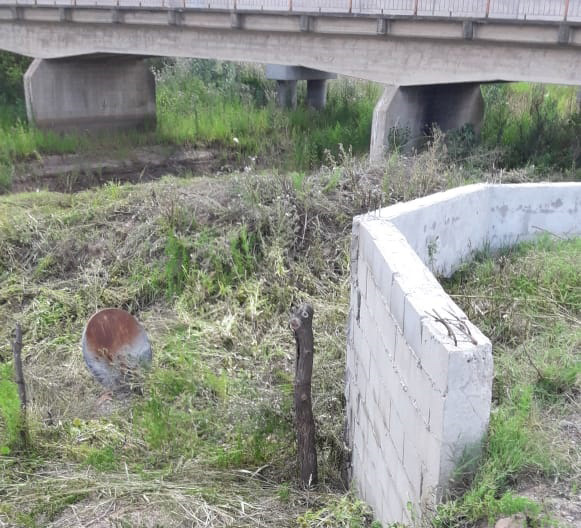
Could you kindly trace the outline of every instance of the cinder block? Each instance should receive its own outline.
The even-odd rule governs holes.
[[[409,389],[410,370],[417,367],[417,359],[408,344],[404,336],[400,333],[396,334],[395,359],[395,363],[399,369],[400,375],[405,384]]]
[[[405,508],[406,504],[411,501],[412,502],[416,499],[404,465],[401,470],[397,472],[395,476],[395,480],[399,498],[403,503]]]
[[[398,274],[394,274],[391,291],[389,309],[395,321],[401,330],[404,331],[404,324],[405,302],[406,291],[401,278]]]
[[[430,408],[437,399],[442,399],[442,395],[434,388],[431,380],[428,376],[421,363],[416,360],[414,360],[408,376],[407,383],[409,387],[409,393],[414,400],[427,427],[429,423]]]
[[[365,246],[364,257],[370,269],[370,274],[385,298],[389,299],[393,274],[386,258],[390,253],[381,250],[390,243],[382,238],[384,234],[387,236],[387,232],[383,234],[380,229],[379,233],[371,234],[378,221],[372,220],[363,222],[361,231]],[[397,251],[398,246],[394,244],[391,251]]]
[[[354,338],[356,354],[356,367],[355,371],[357,384],[361,387],[365,387],[369,379],[370,347],[365,335],[359,325],[355,325],[353,334]]]
[[[398,455],[398,452],[392,439],[389,431],[385,431],[381,439],[381,452],[383,459],[384,466],[387,468],[387,474],[389,478],[393,480],[397,468],[401,466],[401,462]]]
[[[441,440],[437,438],[431,433],[426,432],[415,439],[415,445],[422,461],[424,470],[423,475],[423,495],[429,494],[431,490],[438,488],[441,484],[440,479],[440,469],[442,446]]]
[[[390,436],[394,444],[399,461],[403,463],[404,451],[404,442],[405,430],[404,423],[400,417],[398,413],[397,405],[394,405],[391,410],[390,417]]]
[[[490,344],[483,344],[478,346],[464,347],[470,349],[458,350],[450,354],[448,385],[448,391],[444,406],[441,467],[440,476],[443,486],[451,474],[455,465],[464,452],[468,450],[475,456],[480,450],[482,440],[487,430],[490,412],[492,381],[492,352]]]
[[[395,332],[397,327],[395,320],[390,311],[389,304],[378,289],[371,277],[368,282],[368,291],[367,306],[375,321],[380,334],[384,349],[391,355],[394,351]]]
[[[360,453],[366,441],[367,422],[361,411],[361,405],[358,406],[356,421],[353,424],[353,429],[354,447],[358,446]]]
[[[404,516],[405,505],[399,494],[395,480],[392,480],[386,494],[387,502],[386,501],[387,506],[382,521],[385,527],[395,523],[403,522]]]
[[[422,343],[423,320],[430,317],[433,309],[437,309],[438,313],[445,313],[442,305],[446,306],[449,302],[449,298],[430,290],[416,291],[405,296],[403,332],[407,342],[414,351],[420,351]]]
[[[429,416],[428,414],[430,432],[432,432],[436,437],[441,438],[443,437],[444,415],[444,411],[446,403],[446,398],[442,396],[436,396],[429,404]]]
[[[443,335],[440,329],[436,327],[439,323],[429,318],[425,318],[422,322],[422,342],[418,352],[419,357],[423,367],[429,377],[433,382],[436,389],[444,395],[447,393],[448,381],[449,353],[454,345],[453,340],[446,335]]]
[[[371,367],[373,373],[372,380],[372,400],[376,407],[377,417],[383,423],[386,430],[389,430],[389,419],[392,399],[388,387],[388,376],[387,378],[388,369],[393,369],[392,365],[386,359],[382,360],[376,358],[372,358]]]
[[[414,503],[418,503],[421,498],[421,493],[423,490],[423,479],[422,475],[423,471],[423,465],[421,457],[413,443],[411,435],[410,435],[404,451],[404,468],[411,486],[413,501]]]
[[[360,327],[366,338],[370,351],[370,356],[380,355],[384,354],[382,341],[381,341],[377,322],[373,317],[368,307],[365,303],[362,303],[360,310]]]
[[[362,299],[366,299],[367,295],[367,287],[368,267],[364,260],[360,260],[358,264],[357,271],[357,288],[361,295]]]
[[[352,282],[353,282],[357,276],[358,262],[360,258],[360,229],[361,217],[355,217],[353,221],[352,227],[352,231],[350,247],[350,266]]]
[[[345,375],[345,379],[350,381],[355,382],[356,360],[356,352],[354,346],[350,343],[348,343],[346,349],[345,368],[346,370]]]

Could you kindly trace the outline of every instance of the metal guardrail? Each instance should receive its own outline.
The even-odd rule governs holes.
[[[264,11],[273,12],[291,12],[329,14],[359,14],[395,16],[468,18],[485,18],[515,20],[566,21],[581,21],[581,0],[0,0],[0,6],[77,7],[108,7],[158,9],[208,9],[256,12]]]

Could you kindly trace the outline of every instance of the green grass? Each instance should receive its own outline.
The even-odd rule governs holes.
[[[532,164],[545,171],[557,169],[568,171],[578,178],[581,161],[581,115],[577,107],[575,87],[555,86],[523,83],[482,86],[485,103],[485,115],[482,130],[482,145],[487,149],[495,149],[498,153],[497,163],[506,168],[513,168]]]
[[[169,177],[153,184],[110,186],[72,195],[43,192],[5,196],[0,201],[0,319],[2,326],[0,358],[10,366],[10,331],[16,319],[23,325],[25,366],[30,398],[30,449],[13,456],[9,413],[16,403],[12,381],[5,381],[10,398],[3,398],[0,430],[3,448],[0,519],[12,525],[37,526],[71,512],[67,505],[74,501],[81,519],[106,498],[113,496],[122,520],[130,524],[134,512],[149,512],[159,525],[176,525],[176,513],[192,507],[189,522],[212,511],[212,526],[253,525],[255,517],[278,526],[296,526],[298,515],[306,515],[302,525],[314,526],[331,512],[347,526],[369,526],[371,520],[365,508],[351,497],[344,498],[338,473],[344,454],[342,440],[342,408],[343,330],[347,307],[348,249],[351,216],[364,208],[368,192],[356,176],[357,162],[351,159],[351,165],[326,169],[320,174],[282,175],[275,173],[236,174],[231,177],[181,180]],[[144,385],[144,397],[114,403],[109,411],[97,404],[100,388],[85,369],[78,344],[84,323],[94,310],[106,306],[123,306],[139,316],[154,344],[154,365]],[[288,307],[306,298],[312,301],[316,311],[317,352],[314,385],[321,488],[307,492],[300,488],[296,476],[292,386],[295,343],[288,326]],[[253,515],[251,520],[240,509],[241,499]]]
[[[20,403],[16,385],[13,381],[13,370],[11,364],[0,365],[0,416],[3,427],[1,431],[0,442],[0,455],[8,455],[14,447],[19,447],[21,426]]]
[[[135,146],[156,143],[217,148],[229,159],[242,166],[258,163],[263,166],[272,164],[299,169],[310,169],[324,161],[327,150],[337,155],[340,144],[352,147],[355,153],[366,153],[369,144],[372,112],[379,93],[377,85],[343,79],[329,84],[328,105],[321,113],[304,107],[305,90],[302,86],[299,108],[293,111],[277,109],[274,102],[275,82],[267,81],[259,68],[212,61],[177,60],[154,63],[157,82],[157,130],[145,133],[129,132],[91,136],[42,132],[28,125],[21,100],[0,101],[0,188],[10,186],[9,170],[13,163],[27,159],[40,159],[47,154],[104,152],[108,157]]]
[[[157,72],[158,84],[158,134],[161,140],[179,144],[217,145],[235,152],[241,162],[246,163],[248,157],[257,158],[269,164],[275,159],[278,166],[285,165],[297,169],[309,169],[324,160],[326,150],[337,153],[339,144],[352,147],[355,152],[364,153],[369,147],[372,111],[380,89],[371,83],[359,83],[345,79],[330,83],[326,109],[320,112],[304,108],[304,89],[300,96],[300,107],[293,111],[280,110],[274,105],[275,87],[274,81],[267,81],[260,70],[252,67],[241,67],[210,61],[178,61],[163,67]]]
[[[481,519],[492,522],[499,517],[523,512],[533,526],[555,524],[541,505],[525,497],[520,497],[515,489],[528,482],[564,483],[571,489],[581,470],[568,440],[556,442],[551,438],[562,435],[558,429],[559,420],[573,412],[581,389],[581,363],[578,356],[581,343],[581,282],[577,266],[581,258],[581,239],[565,241],[545,236],[536,241],[524,243],[491,256],[485,253],[459,271],[447,285],[448,290],[468,315],[492,340],[495,359],[495,373],[493,390],[494,408],[482,459],[475,474],[457,474],[458,487],[451,501],[439,507],[435,519],[436,526],[455,526],[475,523]]]
[[[0,199],[0,363],[10,364],[10,331],[18,319],[24,331],[25,370],[31,399],[29,450],[13,451],[8,421],[0,417],[0,438],[11,451],[2,457],[0,518],[9,524],[42,525],[44,518],[72,515],[67,503],[75,496],[78,518],[105,511],[112,496],[121,520],[130,524],[136,512],[145,512],[163,526],[176,525],[176,513],[193,508],[186,518],[193,523],[210,512],[212,526],[253,526],[258,518],[274,526],[320,526],[332,522],[340,526],[371,526],[371,517],[362,504],[344,493],[339,474],[346,455],[343,444],[343,408],[344,324],[348,311],[349,249],[352,216],[399,199],[404,187],[409,198],[460,182],[462,174],[436,158],[443,145],[437,143],[415,159],[394,158],[385,172],[373,170],[342,148],[319,172],[249,172],[209,178],[179,179],[168,176],[156,182],[136,185],[111,184],[75,195],[43,192],[8,195]],[[100,388],[85,368],[78,344],[84,325],[94,310],[108,306],[122,307],[136,314],[146,327],[154,345],[154,363],[143,387],[144,396],[128,401],[97,404]],[[294,339],[288,327],[289,308],[307,299],[315,306],[316,351],[313,382],[321,486],[308,492],[299,487],[296,471],[293,408]],[[252,521],[240,510],[240,499],[253,511]],[[82,521],[60,520],[66,526]]]
[[[266,80],[260,68],[223,62],[181,59],[152,61],[157,83],[157,129],[146,133],[120,133],[91,136],[56,134],[37,130],[27,124],[20,92],[14,88],[15,71],[10,60],[7,69],[11,71],[9,79],[1,80],[11,97],[0,103],[0,190],[10,188],[13,164],[26,159],[39,159],[48,154],[81,153],[92,154],[101,152],[108,156],[122,155],[132,147],[157,143],[219,149],[225,161],[243,167],[275,165],[284,170],[307,170],[320,166],[330,154],[337,158],[341,145],[355,154],[365,154],[369,147],[373,109],[381,88],[373,83],[343,79],[329,82],[327,106],[322,112],[305,108],[305,86],[299,88],[299,108],[293,111],[278,109],[275,105],[275,82]],[[581,122],[576,104],[575,88],[517,83],[482,86],[486,109],[480,140],[469,129],[450,133],[448,141],[450,155],[464,163],[475,163],[480,170],[499,167],[510,169],[531,165],[544,172],[563,171],[576,179],[581,155]]]

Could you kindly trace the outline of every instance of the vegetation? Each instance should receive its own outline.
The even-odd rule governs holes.
[[[307,170],[321,163],[327,149],[337,155],[339,144],[350,145],[357,154],[367,152],[370,138],[372,111],[380,89],[372,83],[363,83],[345,79],[330,83],[326,109],[319,113],[304,107],[305,86],[299,92],[300,107],[293,111],[277,109],[275,105],[275,83],[265,79],[263,71],[258,68],[214,61],[191,60],[155,61],[152,65],[157,81],[158,129],[149,133],[128,133],[108,134],[89,138],[81,135],[62,135],[38,131],[26,123],[23,101],[12,104],[0,104],[0,186],[12,164],[20,160],[40,157],[46,153],[99,152],[115,153],[133,146],[156,143],[218,147],[226,159],[231,159],[241,167],[254,165],[267,166],[275,164],[281,169]]]
[[[328,104],[323,112],[315,112],[304,107],[305,85],[299,91],[299,106],[294,112],[275,108],[275,82],[266,80],[261,68],[215,61],[168,59],[151,61],[157,82],[158,128],[150,133],[122,133],[91,137],[40,132],[26,124],[20,78],[29,61],[7,53],[0,53],[0,92],[4,94],[0,100],[0,188],[9,189],[13,164],[26,159],[37,159],[48,153],[96,152],[121,153],[134,146],[161,143],[202,146],[219,149],[223,156],[239,166],[276,166],[283,170],[310,170],[325,162],[325,151],[337,156],[339,143],[350,147],[355,154],[365,154],[369,146],[372,112],[381,88],[376,84],[342,79],[329,83]],[[447,140],[450,155],[460,162],[473,164],[477,170],[512,169],[532,164],[544,172],[565,171],[577,178],[581,153],[581,121],[577,106],[574,87],[555,87],[520,83],[482,86],[486,109],[481,139],[469,127],[450,134]]]
[[[343,493],[338,472],[344,456],[342,437],[342,404],[345,327],[348,305],[349,244],[352,215],[401,199],[404,188],[408,198],[453,186],[463,179],[460,169],[439,156],[446,150],[440,140],[414,159],[393,157],[385,170],[370,169],[343,150],[316,173],[249,172],[212,178],[180,179],[168,176],[157,182],[137,185],[108,184],[98,189],[70,195],[44,192],[6,196],[0,200],[0,358],[10,365],[10,331],[17,319],[23,325],[25,369],[31,397],[31,450],[24,452],[10,429],[9,418],[0,418],[2,521],[38,527],[52,519],[58,527],[74,525],[68,505],[75,504],[79,517],[104,513],[114,502],[119,519],[138,526],[143,515],[164,526],[175,521],[176,512],[195,523],[250,525],[263,518],[277,526],[320,526],[324,519],[336,519],[337,526],[369,526],[370,520],[362,505]],[[100,389],[84,367],[78,342],[86,320],[98,307],[120,306],[136,314],[148,330],[154,345],[154,365],[142,398],[114,403],[98,400]],[[315,307],[314,413],[317,418],[320,488],[306,493],[297,486],[292,409],[294,342],[287,323],[290,305],[308,299]],[[6,392],[3,417],[16,405],[15,393]],[[5,387],[11,373],[2,371]]]
[[[484,86],[487,112],[481,141],[468,128],[444,137],[437,129],[424,150],[410,157],[394,151],[383,167],[372,168],[354,155],[367,151],[376,85],[343,80],[331,83],[327,110],[316,114],[301,106],[295,112],[275,109],[273,85],[255,68],[207,61],[153,61],[158,84],[158,127],[155,132],[90,138],[42,133],[26,124],[16,79],[27,63],[2,53],[0,87],[9,87],[0,106],[0,187],[9,190],[15,163],[52,153],[114,151],[160,142],[214,147],[246,171],[201,178],[166,176],[158,181],[135,185],[113,183],[77,194],[39,192],[0,197],[0,523],[18,526],[81,526],[105,517],[120,526],[224,526],[377,527],[366,506],[343,489],[339,472],[345,456],[342,437],[344,348],[348,298],[350,228],[353,215],[473,181],[529,181],[539,177],[579,177],[579,121],[572,90],[525,85]],[[573,411],[579,392],[579,276],[575,273],[581,250],[579,243],[544,240],[539,245],[525,245],[466,267],[447,285],[470,316],[493,340],[495,352],[495,409],[485,451],[476,474],[457,473],[457,489],[430,521],[438,527],[464,526],[514,512],[525,512],[532,525],[548,521],[540,505],[517,489],[528,482],[559,482],[572,493],[580,470],[571,446],[554,433]],[[83,365],[79,342],[84,323],[95,310],[109,306],[125,307],[143,322],[154,345],[154,364],[141,398],[108,401]],[[306,299],[314,305],[315,357],[313,393],[321,485],[315,490],[302,490],[297,481],[292,410],[294,343],[288,325],[288,309]],[[24,365],[30,396],[30,446],[20,445],[17,392],[12,381],[10,334],[16,320],[24,329]]]
[[[525,243],[506,250],[497,255],[482,254],[476,261],[464,267],[447,285],[448,290],[469,316],[492,340],[495,357],[494,410],[482,460],[475,475],[458,474],[457,497],[440,507],[435,517],[435,526],[460,526],[471,525],[481,519],[493,521],[499,516],[523,512],[531,526],[559,524],[536,502],[517,493],[540,482],[544,483],[547,495],[554,494],[572,498],[581,472],[575,440],[570,441],[563,427],[568,417],[574,420],[581,388],[581,363],[579,353],[581,342],[581,279],[578,272],[578,264],[581,258],[581,239],[562,241],[547,236],[534,243]]]
[[[485,116],[482,132],[482,144],[486,149],[499,151],[498,163],[505,168],[512,168],[533,164],[545,171],[557,168],[579,174],[579,167],[581,163],[581,117],[576,100],[576,87],[551,86],[523,83],[484,86],[482,91],[485,101]]]

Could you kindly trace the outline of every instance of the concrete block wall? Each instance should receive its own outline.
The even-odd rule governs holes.
[[[440,499],[460,458],[479,448],[487,430],[490,410],[493,368],[491,343],[446,294],[429,268],[448,275],[475,250],[484,245],[499,247],[547,230],[557,234],[581,234],[581,184],[542,184],[517,186],[473,185],[387,208],[354,219],[351,252],[351,291],[346,372],[346,440],[351,449],[350,476],[361,497],[371,505],[377,518],[385,524],[410,521],[421,514],[424,507]]]

